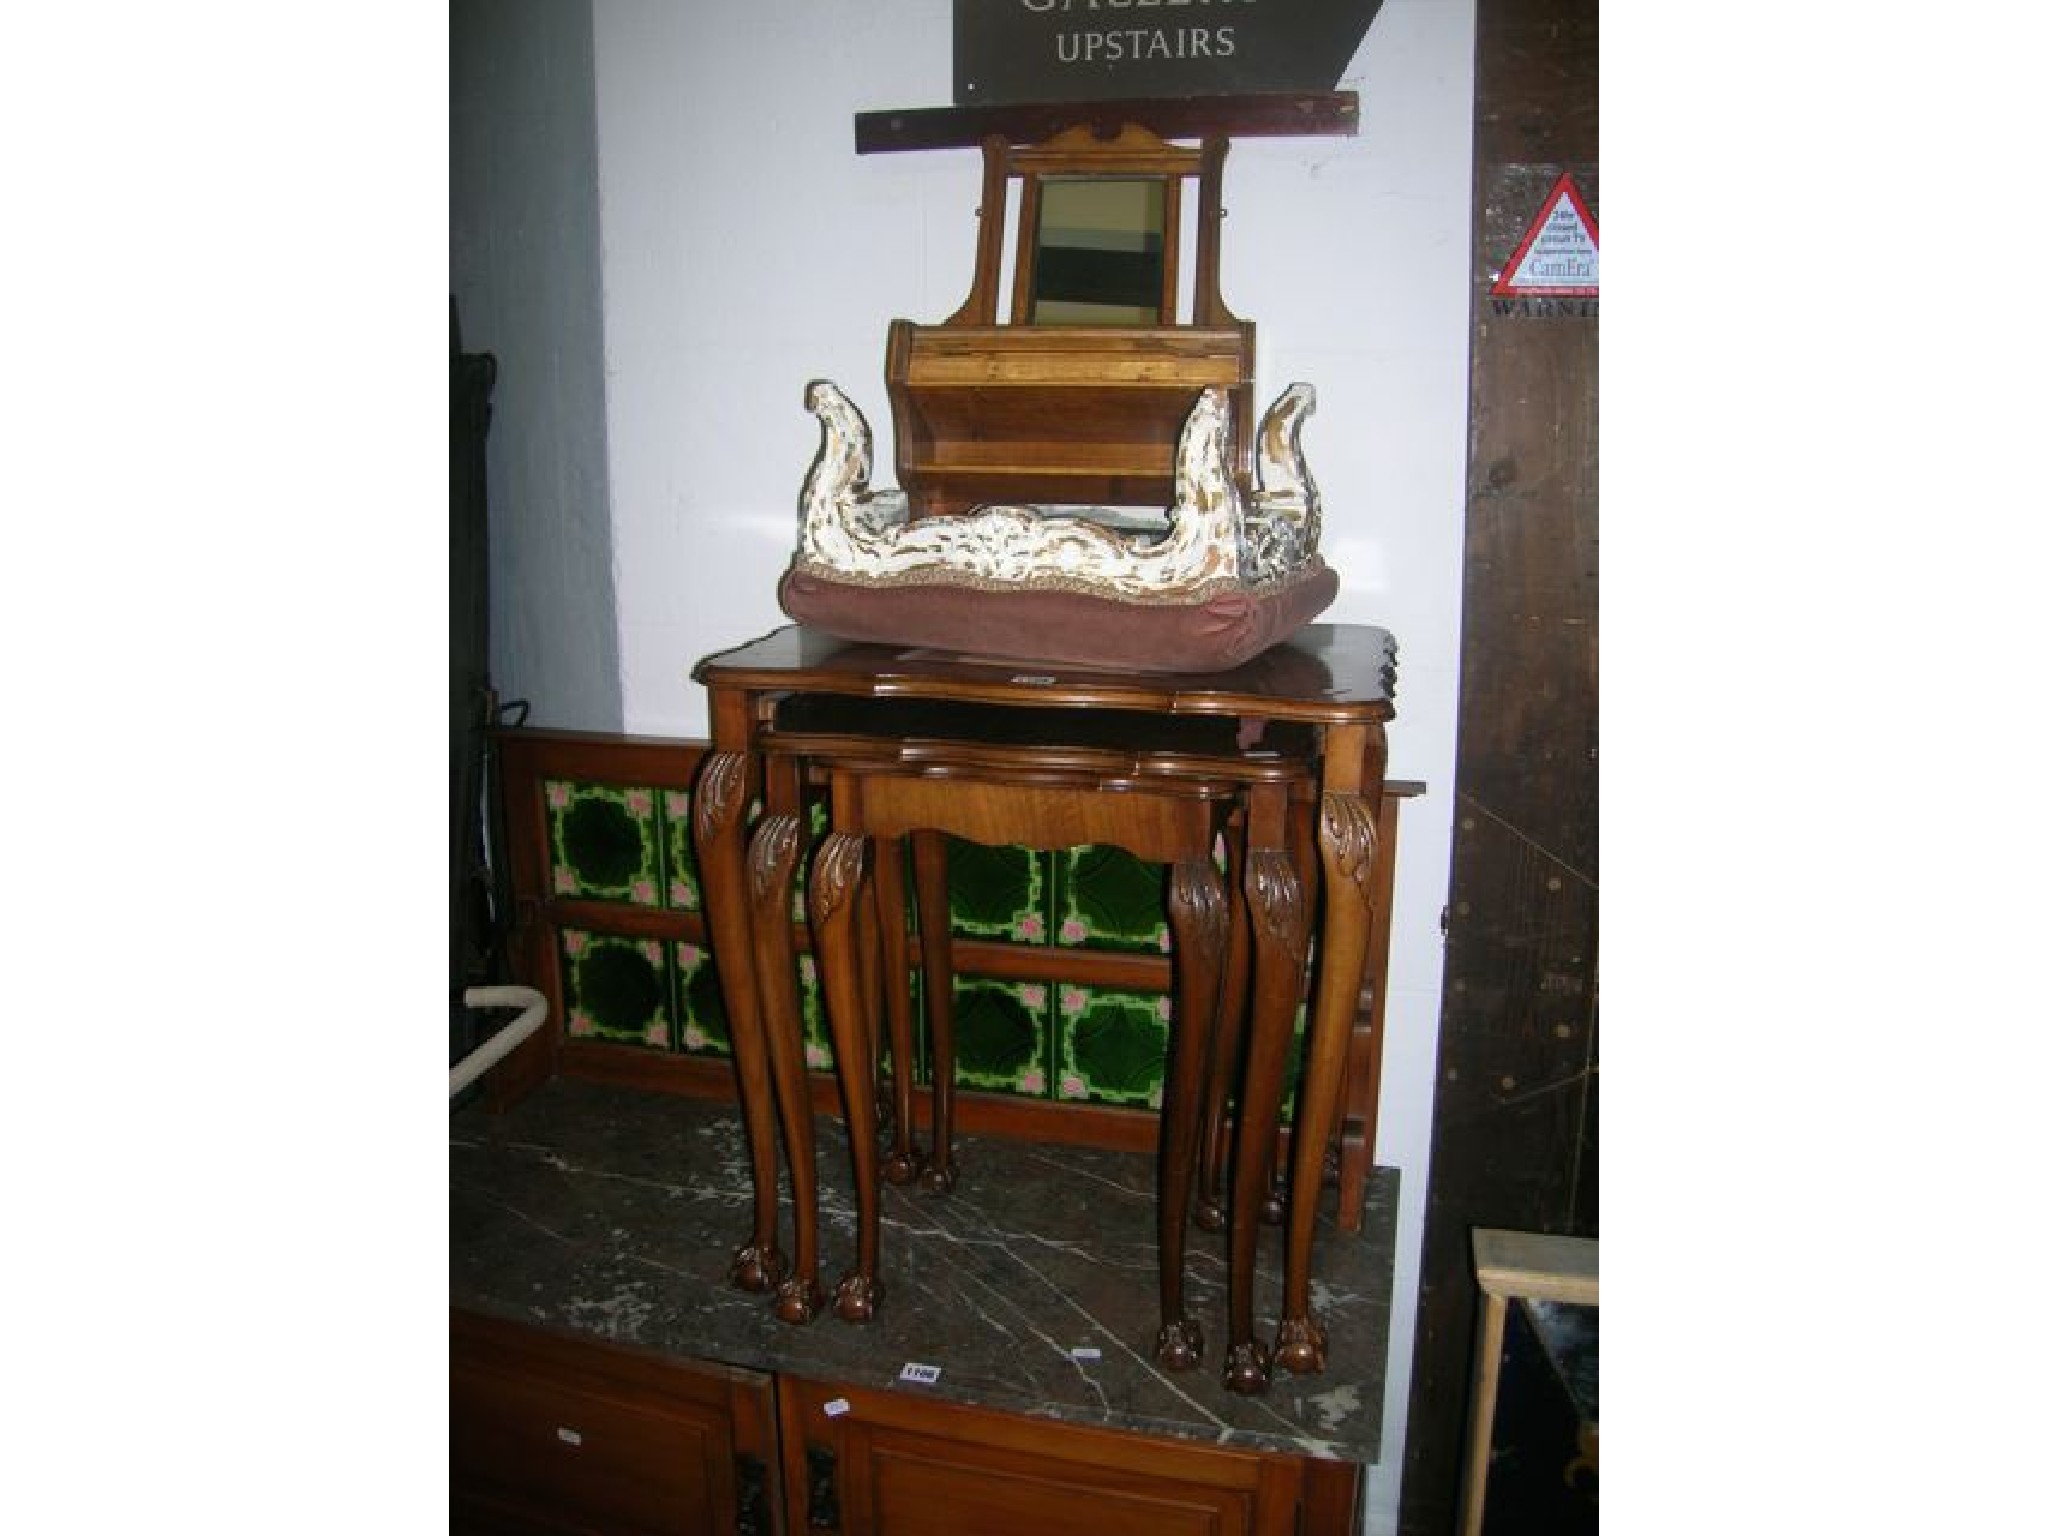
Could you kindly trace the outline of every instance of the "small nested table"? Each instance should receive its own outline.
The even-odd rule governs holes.
[[[838,826],[821,849],[808,892],[837,1055],[871,1073],[876,979],[846,956],[876,946],[900,916],[881,921],[860,895],[863,838],[954,832],[999,840],[1014,828],[1171,853],[1177,953],[1228,944],[1225,905],[1207,850],[1234,809],[1245,846],[1232,872],[1248,927],[1252,997],[1231,1174],[1229,1344],[1225,1381],[1235,1391],[1263,1391],[1273,1366],[1321,1370],[1326,1349],[1310,1309],[1310,1259],[1324,1148],[1333,1126],[1366,961],[1386,723],[1392,717],[1393,638],[1379,628],[1319,624],[1226,674],[1109,674],[847,642],[795,626],[704,660],[692,674],[708,688],[712,739],[692,808],[705,914],[722,977],[754,1178],[754,1231],[734,1254],[734,1282],[775,1290],[780,1314],[807,1319],[825,1301],[816,1275],[814,1155],[807,1082],[786,941],[790,881],[802,842],[806,700],[914,701],[955,718],[976,708],[983,742],[946,725],[936,738],[879,715],[833,735],[830,779],[862,831]],[[1294,1116],[1281,1321],[1270,1349],[1253,1331],[1250,1279],[1304,968],[1314,952],[1305,1061]],[[1173,1286],[1184,1228],[1185,1180],[1199,1123],[1204,1031],[1182,1029],[1161,1129],[1174,1176],[1161,1180],[1163,1347],[1183,1364]],[[1085,791],[1076,775],[1099,771],[1077,755],[1131,743],[1072,738],[1088,720],[1108,734],[1203,727],[1199,744],[1141,743],[1147,809],[1106,782]],[[796,1270],[777,1249],[776,1123],[787,1143],[795,1208]],[[1177,984],[1197,989],[1175,1012],[1208,1018],[1219,971],[1177,965]],[[1312,820],[1321,903],[1305,898],[1306,836],[1289,828]],[[841,1311],[873,1305],[870,1238],[863,1241],[867,1290],[841,1293]],[[859,1156],[873,1156],[873,1124],[848,1126]],[[744,811],[759,796],[751,860]],[[876,943],[857,945],[853,927],[866,922]],[[880,903],[901,910],[900,892],[885,888]]]
[[[901,856],[904,838],[915,844],[925,986],[934,1051],[933,1153],[926,1184],[951,1188],[952,992],[944,838],[1045,850],[1109,844],[1169,869],[1166,904],[1174,951],[1173,1005],[1160,1131],[1156,1205],[1161,1319],[1154,1356],[1169,1369],[1187,1369],[1202,1358],[1202,1332],[1185,1305],[1185,1246],[1196,1149],[1221,994],[1243,1006],[1245,949],[1231,942],[1230,904],[1215,855],[1226,818],[1256,801],[1303,805],[1313,793],[1313,733],[1298,725],[1269,724],[1254,751],[1241,747],[1229,722],[1108,710],[1023,711],[983,704],[939,706],[919,701],[797,698],[784,701],[761,735],[766,755],[793,755],[829,794],[830,825],[807,890],[813,937],[845,1104],[858,1211],[858,1261],[837,1287],[835,1309],[843,1319],[865,1321],[880,1298],[878,1201],[881,1168],[875,1113],[876,994],[886,996],[895,1073],[896,1137],[888,1171],[898,1181],[914,1174],[921,1159],[909,1137],[907,1073],[911,1034]],[[755,959],[771,1015],[786,1015],[794,1000],[790,892],[799,823],[787,816],[764,819],[750,846]],[[813,1211],[798,1208],[796,1285],[779,1299],[786,1316],[806,1315],[823,1292],[814,1275]],[[1251,1343],[1251,1273],[1232,1271],[1233,1350]],[[870,910],[877,911],[879,948],[855,935]],[[865,871],[872,871],[880,901],[856,900]],[[1267,983],[1299,995],[1300,967]],[[1307,851],[1300,841],[1289,851],[1299,865]],[[1256,1221],[1250,1204],[1232,1210]]]

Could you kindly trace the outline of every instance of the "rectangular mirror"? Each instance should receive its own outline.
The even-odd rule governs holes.
[[[1029,323],[1038,325],[1147,326],[1161,325],[1168,292],[1166,266],[1169,203],[1167,178],[1151,176],[1106,177],[1049,176],[1039,178],[1031,268],[1032,284]]]

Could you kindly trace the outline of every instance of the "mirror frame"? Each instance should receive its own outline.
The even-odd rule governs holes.
[[[1192,147],[1167,142],[1139,124],[1127,123],[1110,136],[1082,123],[1034,145],[1015,145],[999,134],[983,138],[983,177],[975,274],[968,298],[946,325],[996,325],[1011,179],[1020,182],[1009,324],[1029,326],[1035,286],[1036,233],[1044,179],[1157,177],[1166,184],[1160,329],[1179,325],[1179,256],[1184,182],[1194,180],[1199,193],[1194,288],[1188,326],[1218,326],[1236,323],[1220,295],[1221,166],[1229,140],[1211,135]]]

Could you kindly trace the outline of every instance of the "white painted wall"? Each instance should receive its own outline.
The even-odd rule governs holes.
[[[450,290],[458,306],[465,351],[491,353],[499,364],[486,449],[490,549],[491,675],[502,701],[526,700],[535,725],[617,732],[622,712],[607,466],[592,21],[589,0],[452,0],[450,8]]]
[[[895,315],[936,322],[964,299],[971,270],[979,152],[855,156],[852,118],[863,110],[949,104],[951,0],[606,0],[594,10],[610,492],[625,731],[691,737],[708,734],[702,694],[687,678],[695,660],[778,626],[774,586],[795,545],[797,492],[818,440],[801,395],[808,379],[830,376],[862,404],[877,433],[878,484],[894,459],[881,374],[886,323]],[[1315,384],[1320,406],[1303,439],[1326,502],[1325,556],[1344,580],[1331,620],[1385,625],[1400,639],[1399,717],[1390,730],[1390,775],[1428,781],[1430,793],[1406,809],[1401,837],[1379,1157],[1403,1178],[1383,1457],[1368,1499],[1367,1531],[1394,1531],[1414,1326],[1441,974],[1439,915],[1448,886],[1464,504],[1473,0],[1388,0],[1340,84],[1362,98],[1356,139],[1237,140],[1226,168],[1225,302],[1257,324],[1262,402],[1295,378]]]

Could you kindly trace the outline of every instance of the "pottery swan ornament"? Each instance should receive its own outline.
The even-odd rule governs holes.
[[[1315,390],[1304,382],[1291,385],[1269,407],[1256,434],[1256,485],[1242,493],[1232,474],[1231,414],[1225,390],[1204,388],[1181,429],[1175,455],[1175,496],[1164,531],[1123,531],[1090,519],[1086,510],[993,504],[959,514],[911,519],[902,490],[871,490],[872,438],[866,418],[837,385],[820,379],[807,386],[806,406],[821,421],[822,443],[803,484],[796,568],[841,581],[880,585],[944,582],[978,587],[1068,590],[1128,601],[1182,600],[1215,591],[1260,588],[1292,579],[1317,562],[1322,507],[1300,445],[1301,425],[1314,410]]]

